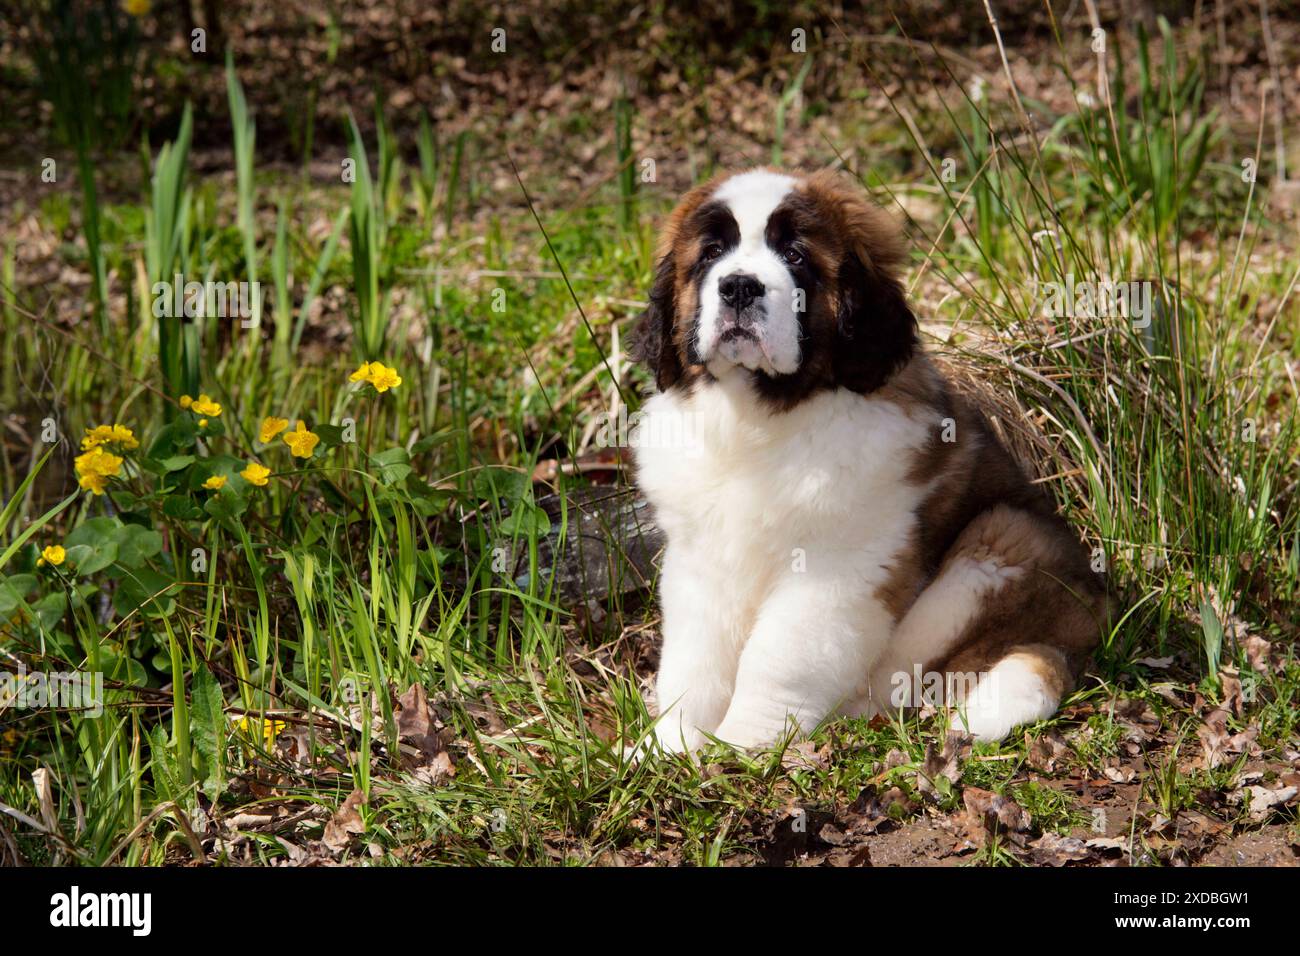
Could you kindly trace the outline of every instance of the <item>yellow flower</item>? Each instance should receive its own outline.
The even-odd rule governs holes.
[[[381,362],[369,362],[363,364],[348,377],[354,382],[365,381],[372,385],[377,391],[381,393],[400,385],[402,381],[395,368],[386,367]]]
[[[108,477],[116,477],[124,460],[121,457],[106,451],[98,446],[75,458],[75,466],[79,475],[87,474]]]
[[[104,445],[117,445],[128,450],[137,448],[140,444],[135,438],[131,429],[114,423],[113,425],[102,425],[87,429],[86,436],[82,439],[81,446],[83,450],[88,450]]]
[[[270,442],[278,435],[288,427],[289,423],[288,419],[273,417],[264,418],[260,426],[259,441],[264,444]]]
[[[195,400],[189,395],[182,395],[179,400],[179,403],[182,409],[189,409]]]
[[[194,412],[202,416],[217,417],[221,415],[222,411],[222,406],[214,401],[207,394],[202,394],[191,402],[191,407]]]
[[[270,474],[270,469],[264,466],[259,463],[250,461],[245,469],[239,473],[245,480],[254,485],[260,487],[268,484],[268,478]]]
[[[99,444],[75,459],[75,469],[79,479],[79,486],[84,490],[89,490],[96,495],[104,494],[107,479],[118,475],[123,461],[121,457],[106,451]]]
[[[316,446],[320,440],[319,436],[308,430],[304,421],[299,419],[295,430],[285,434],[282,440],[289,445],[293,457],[310,458]]]
[[[151,0],[122,0],[122,7],[125,12],[131,16],[138,18],[146,15],[150,12],[151,6]]]
[[[208,424],[208,418],[201,418],[198,422],[199,427],[202,428],[206,427]]]
[[[262,730],[265,746],[270,747],[276,739],[285,729],[287,725],[285,721],[268,718],[264,718]],[[238,726],[245,734],[252,734],[252,721],[245,715],[239,719]]]
[[[48,564],[57,566],[63,564],[66,558],[66,554],[65,549],[61,546],[54,545],[45,547],[41,554],[41,558],[37,561],[39,567]]]
[[[390,389],[401,385],[402,381],[395,368],[383,366],[380,362],[371,363],[369,381],[380,394]]]
[[[223,488],[227,481],[227,477],[223,475],[212,475],[203,484],[204,488],[210,490],[217,491]]]

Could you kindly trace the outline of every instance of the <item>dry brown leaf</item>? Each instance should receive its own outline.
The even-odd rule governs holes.
[[[1208,769],[1216,768],[1242,754],[1257,756],[1262,752],[1255,740],[1260,728],[1255,724],[1240,733],[1233,734],[1228,727],[1228,712],[1222,708],[1217,708],[1207,716],[1197,731],[1203,750],[1201,765]]]
[[[892,748],[886,755],[884,767],[885,771],[908,764],[911,758],[903,751],[897,748]]]
[[[444,750],[431,756],[426,763],[412,769],[411,774],[414,779],[428,786],[439,786],[454,777],[456,772],[454,764],[448,752]]]
[[[1102,771],[1106,778],[1112,782],[1124,784],[1132,781],[1136,775],[1136,770],[1130,767],[1106,766]]]
[[[1077,838],[1060,836],[1050,831],[1028,844],[1031,857],[1037,865],[1059,867],[1071,862],[1075,862],[1087,859],[1092,856],[1085,842]]]
[[[832,823],[827,823],[820,828],[817,835],[820,840],[829,845],[838,847],[843,845],[847,840],[846,834],[840,829]]]
[[[1241,682],[1238,678],[1238,673],[1235,668],[1224,666],[1220,672],[1220,680],[1223,696],[1222,708],[1231,711],[1239,720],[1243,715],[1244,704]]]
[[[927,744],[925,759],[917,775],[917,789],[924,794],[937,794],[936,783],[941,779],[945,779],[955,787],[961,776],[961,764],[970,754],[973,744],[973,737],[956,730],[947,733],[942,752],[936,752],[934,742]]]
[[[1067,761],[1074,753],[1057,731],[1052,730],[1035,739],[1028,749],[1027,762],[1030,766],[1047,773],[1053,773],[1060,762]]]
[[[989,833],[980,816],[964,809],[939,820],[939,825],[951,832],[956,838],[956,842],[948,854],[960,854],[969,850],[982,848],[987,841]]]
[[[430,708],[426,692],[420,684],[413,684],[398,700],[394,713],[398,731],[401,764],[417,781],[430,786],[439,785],[455,775],[455,767],[437,728],[437,722]]]
[[[1275,669],[1280,670],[1280,665],[1275,664],[1272,659],[1272,643],[1256,635],[1251,634],[1245,639],[1244,644],[1247,660],[1252,669],[1258,673],[1266,676]]]
[[[983,821],[986,828],[993,830],[999,827],[1015,832],[1026,832],[1031,824],[1031,816],[1012,799],[983,789],[967,786],[963,792],[963,802],[967,810]]]
[[[1086,840],[1084,845],[1090,849],[1102,851],[1127,851],[1129,844],[1129,839],[1126,837],[1099,837]]]
[[[322,841],[327,848],[336,854],[340,853],[350,845],[353,836],[365,832],[365,827],[358,809],[364,804],[364,796],[361,790],[357,789],[352,791],[326,824],[323,831]]]
[[[799,770],[809,770],[813,771],[826,769],[829,765],[830,759],[830,744],[828,743],[819,748],[810,740],[805,740],[786,748],[781,759],[783,769],[788,772]]]
[[[844,847],[832,852],[825,860],[828,865],[834,867],[872,867],[869,848],[866,844],[854,847]]]
[[[54,804],[51,775],[47,768],[42,767],[33,771],[31,776],[33,785],[38,799],[39,812],[43,823],[47,831],[52,834],[59,833],[59,823]]]
[[[1296,802],[1300,792],[1300,787],[1293,784],[1276,788],[1254,785],[1247,786],[1229,795],[1229,802],[1235,805],[1245,805],[1251,822],[1260,823],[1267,819],[1276,808],[1284,807]]]
[[[413,685],[399,697],[394,713],[399,738],[415,741],[423,740],[431,733],[432,721],[426,691],[419,683]]]

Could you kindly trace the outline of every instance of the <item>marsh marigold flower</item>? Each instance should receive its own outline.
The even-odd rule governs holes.
[[[267,417],[262,420],[259,433],[259,441],[264,444],[270,442],[278,435],[288,427],[289,423],[288,419],[273,417]]]
[[[123,462],[122,458],[105,450],[102,446],[96,446],[75,459],[75,466],[78,474],[86,474],[99,475],[105,477],[117,477]]]
[[[204,488],[210,490],[217,491],[223,488],[227,481],[227,477],[223,475],[212,475],[203,484]]]
[[[201,394],[198,398],[193,400],[191,404],[192,410],[197,414],[208,417],[217,417],[221,415],[222,411],[222,406],[213,400],[207,394]]]
[[[89,450],[104,445],[115,445],[128,450],[138,448],[139,444],[130,428],[117,424],[95,426],[87,429],[81,443],[82,450]]]
[[[379,394],[385,392],[391,388],[395,388],[401,385],[402,381],[395,368],[383,366],[379,363],[371,363],[370,369],[371,373],[369,381]]]
[[[96,495],[104,494],[107,479],[118,475],[123,461],[121,457],[108,452],[101,445],[97,445],[76,458],[74,463],[76,472],[79,478],[79,486],[84,490],[89,490]]]
[[[238,474],[251,484],[260,487],[268,484],[268,478],[270,474],[270,469],[264,466],[259,463],[250,461],[245,469]]]
[[[188,409],[193,405],[194,399],[188,395],[182,395],[179,400],[179,403],[182,409]]]
[[[270,747],[285,729],[287,725],[285,721],[265,718],[262,725],[262,732],[265,746]],[[253,723],[248,716],[244,716],[239,719],[238,724],[240,730],[247,734],[252,735]]]
[[[293,456],[306,459],[311,457],[316,446],[320,440],[319,436],[308,430],[304,420],[298,420],[296,430],[285,433],[282,440],[288,445]]]
[[[382,393],[401,384],[402,380],[395,368],[385,366],[379,362],[369,362],[363,364],[348,377],[354,382],[365,381],[372,385],[378,393]]]
[[[43,549],[41,556],[37,563],[39,567],[48,564],[56,566],[63,564],[66,558],[66,551],[62,546],[52,545]]]
[[[150,12],[152,4],[151,0],[122,0],[122,9],[129,15],[133,17],[138,18],[146,15]]]

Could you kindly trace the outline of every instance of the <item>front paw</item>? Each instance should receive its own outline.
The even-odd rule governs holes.
[[[672,754],[685,753],[695,753],[707,745],[708,741],[704,733],[697,729],[683,725],[678,721],[662,720],[655,726],[654,739],[658,746],[663,752]]]
[[[692,757],[709,741],[701,734],[683,735],[678,728],[673,728],[678,732],[670,735],[665,729],[657,727],[654,732],[636,744],[628,744],[623,747],[623,759],[629,763],[637,764],[658,754],[686,754]]]
[[[718,740],[738,750],[758,750],[772,746],[791,734],[798,734],[798,729],[792,721],[771,719],[751,719],[735,720],[728,718],[718,729],[715,735]]]

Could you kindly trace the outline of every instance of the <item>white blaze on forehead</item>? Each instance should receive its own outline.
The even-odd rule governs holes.
[[[773,374],[790,374],[798,369],[801,357],[799,317],[794,310],[794,280],[789,267],[765,241],[769,217],[797,185],[795,177],[757,169],[726,180],[713,194],[713,199],[727,206],[736,222],[739,242],[711,265],[700,286],[700,305],[695,340],[696,352],[716,376],[736,365]],[[725,318],[719,292],[719,280],[731,274],[746,274],[760,283],[764,291],[752,308],[754,339],[721,341]]]
[[[742,246],[763,240],[770,215],[797,184],[796,179],[790,176],[763,170],[755,170],[734,176],[723,183],[714,194],[715,199],[726,204],[736,220]]]

